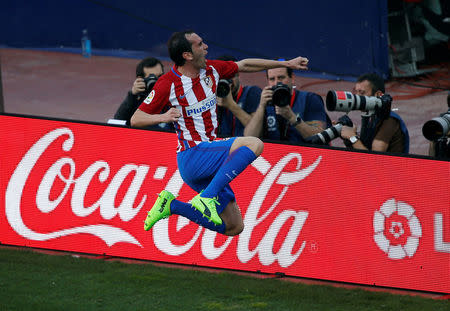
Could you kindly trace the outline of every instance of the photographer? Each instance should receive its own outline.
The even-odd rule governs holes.
[[[160,60],[153,57],[148,57],[141,60],[136,67],[136,78],[130,91],[128,91],[127,95],[122,103],[117,110],[114,116],[114,119],[126,121],[126,125],[130,126],[130,119],[143,100],[147,97],[158,78],[164,74],[164,67]],[[173,129],[172,125],[165,123],[160,124],[149,128],[157,128]]]
[[[365,120],[362,121],[361,132],[361,136],[357,136],[356,127],[343,126],[340,135],[346,144],[355,149],[385,152],[409,153],[409,135],[405,124],[399,115],[391,111],[386,117],[378,113],[372,114],[367,120],[367,126]],[[372,96],[381,97],[385,91],[384,81],[378,74],[366,74],[359,77],[355,86],[354,94],[362,96]]]
[[[331,124],[325,110],[322,98],[318,95],[314,93],[301,91],[294,89],[294,75],[292,70],[288,68],[276,68],[267,70],[267,77],[269,85],[264,88],[262,92],[260,102],[258,108],[244,131],[244,136],[255,136],[269,139],[296,142],[306,142],[307,138],[320,132]]]
[[[218,117],[218,134],[222,137],[228,137],[243,136],[245,126],[249,123],[251,116],[257,109],[261,93],[261,89],[256,86],[242,86],[239,77],[239,72],[231,79],[219,81],[217,97],[217,103],[218,107],[217,111]],[[224,55],[217,58],[219,60],[236,62],[238,60],[232,56]]]
[[[450,159],[450,91],[448,91],[447,96],[447,112],[442,113],[439,117],[436,117],[426,122],[425,123],[422,128],[422,132],[425,138],[430,141],[429,146],[429,155],[433,157],[440,158],[446,158]]]

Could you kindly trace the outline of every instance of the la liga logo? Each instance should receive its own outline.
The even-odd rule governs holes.
[[[422,235],[422,230],[420,222],[416,215],[413,207],[406,203],[392,198],[383,203],[381,207],[375,212],[373,217],[374,241],[381,250],[387,254],[388,258],[396,260],[413,256],[418,248],[420,239]]]
[[[145,104],[150,104],[152,101],[155,95],[155,90],[152,90],[144,101]]]

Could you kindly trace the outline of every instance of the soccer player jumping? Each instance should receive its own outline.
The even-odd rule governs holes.
[[[275,68],[284,67],[296,70],[307,69],[308,59],[299,57],[286,61],[279,61],[263,59],[244,59],[238,62],[213,60],[206,60],[208,46],[199,35],[192,31],[174,32],[168,42],[169,55],[175,64],[171,70],[158,79],[153,89],[131,118],[131,126],[136,127],[144,127],[164,122],[173,122],[178,136],[177,163],[183,181],[199,194],[192,199],[190,204],[176,200],[173,194],[166,190],[162,191],[145,219],[144,229],[149,230],[156,222],[173,214],[181,215],[206,228],[229,236],[238,235],[244,228],[243,220],[234,195],[229,183],[263,152],[263,142],[257,137],[235,137],[224,140],[217,140],[216,90],[219,79],[229,79],[239,72],[255,72]],[[159,114],[166,107],[170,108],[167,112]]]

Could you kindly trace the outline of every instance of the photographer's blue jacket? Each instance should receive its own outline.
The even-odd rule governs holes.
[[[322,98],[317,94],[310,92],[295,90],[291,100],[290,106],[294,113],[304,121],[311,121],[316,120],[325,122],[327,127],[331,126],[331,121],[326,113]],[[263,138],[268,139],[289,141],[292,142],[299,142],[304,143],[306,141],[296,129],[288,124],[287,120],[275,113],[275,107],[272,105],[267,105],[265,110],[264,129]]]
[[[372,143],[376,135],[376,132],[380,123],[384,120],[378,117],[375,117],[374,121],[373,121],[372,125],[369,125],[366,130],[366,137],[361,136],[361,140],[366,147],[370,150],[371,150]],[[396,113],[391,111],[389,116],[395,119],[399,122],[401,132],[403,133],[404,138],[403,153],[409,153],[409,147],[410,143],[409,138],[409,133],[407,129],[406,125],[400,116]]]
[[[244,125],[234,116],[232,112],[225,108],[218,106],[218,121],[219,125],[218,130],[218,134],[222,137],[228,137],[243,136],[244,129]],[[246,86],[241,88],[236,99],[237,105],[249,114],[255,112],[259,104],[261,93],[262,92],[260,88],[256,86]]]
[[[391,111],[390,114],[390,116],[398,120],[400,125],[400,128],[404,136],[405,141],[404,142],[404,148],[403,152],[405,153],[409,153],[409,144],[410,146],[409,137],[409,133],[407,129],[406,125],[399,115],[396,113]]]

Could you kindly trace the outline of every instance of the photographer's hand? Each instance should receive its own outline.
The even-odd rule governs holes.
[[[272,87],[268,86],[266,86],[262,91],[260,98],[260,102],[259,106],[263,106],[261,107],[264,108],[266,107],[268,102],[272,100],[273,92]]]
[[[233,98],[232,94],[230,91],[227,96],[223,98],[224,97],[221,97],[217,96],[217,105],[225,108],[230,109],[231,106],[237,105]]]
[[[225,108],[229,110],[241,123],[244,127],[247,126],[250,121],[252,117],[250,114],[249,114],[238,105],[234,99],[232,94],[230,91],[227,96],[224,98],[217,97],[218,101],[217,100],[217,105]]]
[[[325,124],[323,121],[315,120],[307,121],[303,121],[300,117],[300,122],[298,122],[297,116],[294,112],[289,105],[283,107],[275,106],[276,113],[281,116],[288,121],[288,124],[294,127],[299,134],[305,139],[311,136],[321,132],[325,128]]]
[[[352,126],[354,127],[344,126],[342,127],[340,135],[343,140],[345,145],[350,148],[362,150],[368,150],[362,142],[357,135],[357,132],[356,125]],[[356,138],[358,139],[354,142],[350,142],[350,138],[354,136],[358,137]]]
[[[264,118],[266,107],[269,101],[273,100],[272,99],[273,92],[270,86],[266,86],[262,91],[260,98],[260,102],[258,107],[254,114],[252,115],[250,120],[244,129],[244,136],[249,136],[262,137],[263,132],[263,128]]]
[[[133,84],[131,91],[133,95],[136,95],[145,91],[146,89],[145,82],[144,84],[144,79],[140,77],[137,77]]]
[[[276,114],[280,115],[285,119],[291,124],[295,123],[297,118],[296,114],[293,111],[289,105],[283,107],[275,106],[275,108]]]
[[[347,126],[343,126],[341,130],[341,131],[340,135],[342,139],[344,139],[348,140],[350,137],[358,135],[357,134],[356,126],[352,127]]]

